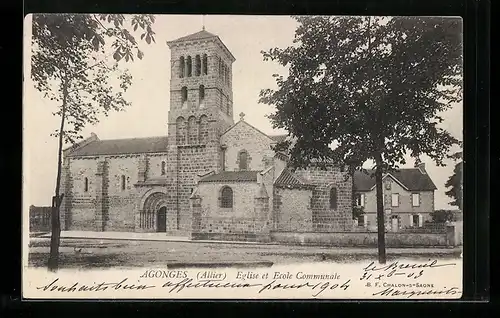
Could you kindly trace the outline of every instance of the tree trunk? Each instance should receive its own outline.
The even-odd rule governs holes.
[[[67,81],[64,79],[63,86],[63,98],[61,116],[61,121],[59,133],[58,157],[55,195],[52,200],[51,221],[51,232],[50,253],[48,263],[48,271],[56,271],[59,266],[59,257],[60,235],[61,230],[60,217],[60,208],[64,195],[59,194],[60,190],[62,166],[62,158],[63,136],[64,130],[67,99]]]
[[[382,158],[379,153],[376,157],[376,169],[375,173],[376,189],[377,212],[378,242],[378,255],[380,264],[385,264],[386,262],[385,232],[385,226],[384,203],[383,193],[382,178]]]

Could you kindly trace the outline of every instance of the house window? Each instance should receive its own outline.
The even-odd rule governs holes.
[[[242,170],[248,170],[248,153],[245,151],[241,151],[239,155],[239,169]]]
[[[183,78],[185,73],[185,60],[183,56],[181,58],[180,56],[179,65],[179,78]]]
[[[365,194],[363,193],[358,193],[356,197],[356,205],[362,207],[364,207],[365,198]]]
[[[201,74],[201,59],[199,55],[196,55],[195,60],[195,76],[200,76]]]
[[[202,108],[203,108],[204,104],[205,94],[205,89],[204,85],[200,85],[199,88],[199,107]]]
[[[188,56],[187,59],[187,77],[191,77],[192,75],[192,60],[191,56]]]
[[[125,175],[121,175],[121,190],[125,190],[126,188],[126,180]]]
[[[415,227],[419,227],[419,215],[412,215],[412,226]]]
[[[337,189],[334,187],[333,186],[330,190],[330,209],[332,209],[336,210],[337,208]]]
[[[84,179],[84,192],[88,192],[88,179],[86,176]]]
[[[208,55],[204,54],[203,53],[202,64],[203,72],[202,70],[203,75],[207,75],[208,73],[208,63],[207,56]]]
[[[412,196],[412,206],[414,207],[418,207],[420,204],[420,200],[419,193],[413,193]]]
[[[232,208],[233,206],[233,192],[231,188],[226,186],[226,187],[223,188],[221,192],[221,205],[219,205],[223,208]]]
[[[392,194],[391,201],[391,206],[394,207],[398,207],[399,205],[399,194],[395,193],[396,194]]]
[[[161,163],[161,175],[165,175],[166,173],[166,163],[167,162],[163,161]]]

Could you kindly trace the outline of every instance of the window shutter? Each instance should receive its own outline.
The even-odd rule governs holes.
[[[420,213],[418,216],[419,219],[418,220],[419,227],[422,227],[423,223],[423,217]]]

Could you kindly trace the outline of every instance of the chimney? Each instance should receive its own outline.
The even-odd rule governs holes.
[[[421,162],[423,163],[420,163],[416,166],[422,174],[426,174],[425,165],[425,163]]]

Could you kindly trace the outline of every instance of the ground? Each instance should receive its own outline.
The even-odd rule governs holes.
[[[195,266],[195,264],[217,263],[229,266],[235,266],[247,264],[270,266],[274,264],[284,264],[325,261],[340,263],[377,259],[377,248],[308,247],[304,246],[266,245],[251,244],[159,241],[84,239],[62,239],[60,247],[60,268],[115,268],[154,267]],[[442,259],[459,257],[462,249],[450,249],[414,248],[412,249],[387,249],[387,255],[388,261],[398,258],[425,260],[438,257]],[[49,253],[50,238],[31,238],[29,250],[29,265],[36,267],[45,267]]]

